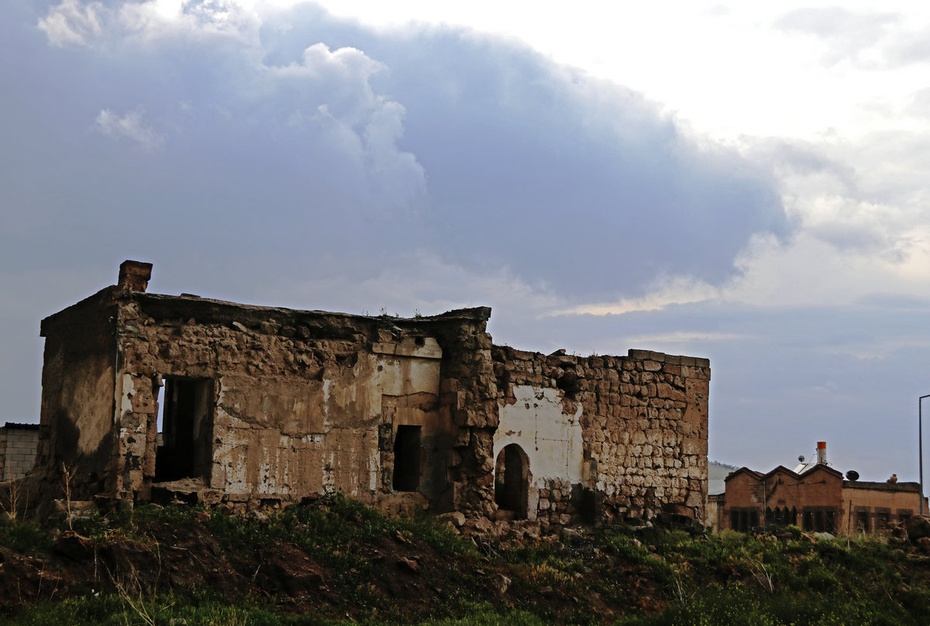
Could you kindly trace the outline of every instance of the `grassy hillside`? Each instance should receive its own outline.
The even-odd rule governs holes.
[[[628,625],[691,624],[926,624],[930,613],[930,559],[914,548],[880,539],[814,540],[797,531],[782,537],[727,534],[716,537],[693,537],[681,531],[639,528],[588,529],[554,541],[523,539],[497,540],[464,538],[431,520],[393,520],[338,495],[266,515],[238,519],[219,510],[146,506],[82,520],[41,526],[16,520],[0,521],[0,622],[15,624],[336,624],[361,622],[372,624],[624,624]]]

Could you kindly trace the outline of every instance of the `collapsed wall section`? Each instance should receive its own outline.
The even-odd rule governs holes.
[[[48,498],[62,497],[66,485],[75,499],[87,498],[97,493],[113,490],[117,472],[117,450],[115,446],[114,417],[116,365],[114,355],[116,354],[114,288],[110,287],[42,321],[41,334],[45,339],[39,437],[36,454],[38,490]]]
[[[467,399],[450,390],[464,388],[457,374],[472,379],[476,358],[466,356],[484,333],[488,310],[460,311],[437,316],[408,319],[373,317],[244,306],[198,298],[137,294],[125,301],[120,313],[121,447],[126,480],[118,496],[150,499],[152,487],[181,491],[180,480],[195,484],[198,499],[237,502],[243,505],[287,501],[338,490],[360,500],[400,512],[454,507],[455,495],[448,482],[474,471],[481,435],[460,437],[458,427],[479,429],[484,422],[468,404],[475,396],[470,384]],[[470,500],[460,488],[459,500]]]
[[[707,479],[707,412],[710,375],[709,360],[632,349],[627,357],[596,356],[578,357],[559,351],[548,356],[506,347],[494,347],[493,356],[497,385],[501,392],[501,428],[496,439],[497,468],[495,482],[498,500],[507,507],[506,448],[515,443],[527,459],[525,511],[515,506],[514,514],[554,525],[580,519],[599,520],[628,517],[650,518],[666,511],[703,519]]]
[[[438,511],[460,511],[470,516],[493,517],[495,509],[493,490],[493,438],[498,426],[497,400],[498,394],[491,355],[492,339],[485,329],[492,310],[485,306],[446,313],[435,317],[444,323],[434,325],[432,332],[443,348],[439,414],[441,423],[448,424],[447,490],[434,508]]]

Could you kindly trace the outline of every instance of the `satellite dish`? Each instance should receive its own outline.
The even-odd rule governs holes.
[[[804,463],[805,461],[805,456],[803,455],[799,455],[798,460],[800,463]]]
[[[854,470],[850,470],[846,472],[846,477],[849,481],[853,482],[859,479],[860,476],[858,472]]]

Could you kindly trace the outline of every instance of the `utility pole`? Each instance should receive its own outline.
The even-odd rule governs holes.
[[[919,396],[918,403],[919,425],[919,468],[920,490],[920,514],[922,517],[925,513],[924,506],[924,492],[923,463],[923,451],[922,420],[922,401],[926,398],[930,397],[930,394]]]

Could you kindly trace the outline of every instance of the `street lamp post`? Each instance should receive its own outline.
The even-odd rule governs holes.
[[[920,490],[920,515],[923,516],[925,512],[924,509],[924,490],[923,467],[923,448],[922,444],[923,440],[922,433],[922,401],[926,398],[930,397],[930,394],[919,396],[918,402],[919,424],[919,468]]]

